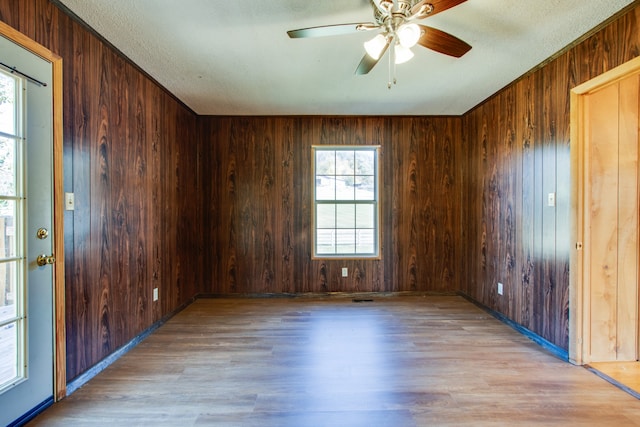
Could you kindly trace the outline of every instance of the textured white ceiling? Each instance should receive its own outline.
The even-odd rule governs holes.
[[[362,43],[372,37],[372,32],[308,39],[289,39],[286,30],[323,25],[373,21],[373,12],[369,0],[273,0],[267,1],[187,0],[58,0],[82,19],[198,114],[207,115],[458,115],[464,113],[634,1],[632,0],[471,0],[420,22],[455,35],[473,46],[472,50],[459,60],[416,46],[413,60],[397,67],[397,84],[387,89],[388,69],[386,57],[367,75],[357,76],[353,74],[364,53]]]

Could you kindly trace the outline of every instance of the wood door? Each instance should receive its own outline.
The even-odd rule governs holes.
[[[611,80],[598,79],[596,86],[580,94],[579,99],[572,97],[572,129],[572,145],[574,185],[575,234],[578,250],[573,254],[572,271],[572,321],[570,359],[577,363],[638,360],[639,346],[639,212],[640,195],[638,181],[638,138],[640,90],[640,71],[627,65],[625,73],[611,76]]]

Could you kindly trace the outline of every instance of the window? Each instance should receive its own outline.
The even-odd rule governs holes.
[[[378,146],[313,146],[314,176],[314,257],[377,257],[379,253],[378,159]]]

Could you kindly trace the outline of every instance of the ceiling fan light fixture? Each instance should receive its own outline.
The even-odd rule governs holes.
[[[394,48],[395,50],[394,54],[395,58],[395,64],[401,64],[407,62],[413,58],[414,54],[410,48],[406,47],[399,43],[397,43]]]
[[[364,43],[364,47],[368,55],[372,57],[374,60],[378,60],[384,49],[387,43],[386,37],[382,34],[379,34],[370,40]]]
[[[399,27],[396,32],[398,38],[401,45],[406,48],[410,48],[416,45],[421,36],[421,32],[420,28],[417,24],[413,23],[407,23],[409,24],[404,24]]]

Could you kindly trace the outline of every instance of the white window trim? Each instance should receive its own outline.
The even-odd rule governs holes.
[[[381,150],[380,145],[314,145],[312,148],[311,182],[312,188],[311,194],[313,199],[311,212],[312,216],[312,259],[339,259],[343,260],[354,259],[380,259],[382,244],[381,240],[380,199],[381,168],[380,164]],[[374,252],[370,254],[346,253],[329,254],[325,253],[317,253],[317,234],[316,215],[318,202],[316,199],[316,153],[318,150],[327,151],[356,151],[360,150],[373,151],[375,155],[374,196],[374,201],[346,200],[325,201],[332,204],[365,204],[374,206]]]

